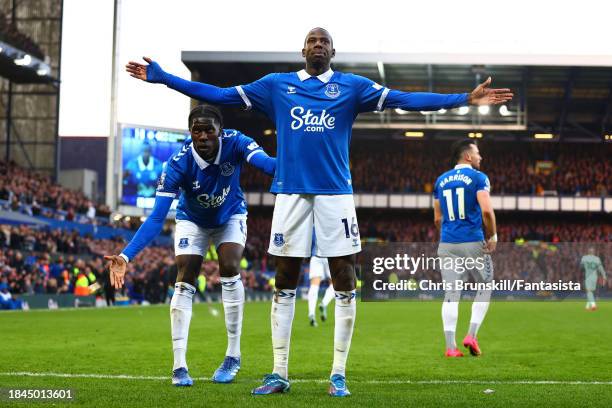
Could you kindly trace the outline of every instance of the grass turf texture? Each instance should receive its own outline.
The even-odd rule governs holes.
[[[444,348],[439,302],[359,303],[354,337],[348,364],[348,385],[353,395],[345,399],[333,399],[327,395],[327,383],[333,355],[333,303],[329,309],[330,319],[316,328],[310,327],[306,316],[306,301],[297,303],[292,339],[289,372],[294,382],[289,394],[254,397],[249,393],[271,369],[272,359],[268,302],[246,304],[242,343],[242,368],[236,383],[228,385],[213,384],[208,380],[197,380],[192,388],[174,388],[170,383],[172,360],[168,306],[136,307],[82,310],[14,312],[0,313],[0,388],[75,389],[75,401],[53,405],[80,406],[289,406],[469,406],[473,407],[536,406],[612,406],[612,384],[517,384],[518,381],[612,381],[612,348],[609,343],[612,336],[612,303],[600,302],[598,312],[585,312],[583,303],[496,302],[492,304],[479,335],[483,355],[478,358],[447,359],[442,357]],[[196,304],[192,318],[187,358],[192,377],[210,377],[223,358],[227,345],[221,304],[212,306],[220,312],[215,318],[206,304]],[[125,375],[160,377],[164,379],[69,378],[20,376],[6,374],[13,372]],[[469,323],[470,302],[461,302],[457,338],[461,342]],[[0,404],[26,406],[33,402],[8,403],[5,398]],[[435,384],[435,380],[469,382]],[[495,393],[485,394],[485,389],[493,389]]]

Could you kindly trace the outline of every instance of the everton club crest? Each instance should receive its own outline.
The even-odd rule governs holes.
[[[325,95],[333,99],[337,98],[340,94],[341,93],[338,84],[332,83],[326,85]]]
[[[281,247],[285,244],[284,237],[282,233],[274,233],[274,237],[273,241],[275,246],[280,247]]]
[[[221,165],[221,174],[226,177],[232,175],[234,171],[234,167],[230,162],[226,162]]]
[[[188,247],[189,245],[189,243],[188,238],[180,238],[178,245],[179,248],[183,249]]]

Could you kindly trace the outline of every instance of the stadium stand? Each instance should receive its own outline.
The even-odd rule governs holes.
[[[0,283],[16,302],[18,294],[40,294],[75,293],[78,280],[82,273],[88,284],[100,283],[99,294],[105,294],[108,300],[114,298],[102,258],[104,254],[119,253],[131,235],[124,234],[122,228],[135,229],[141,224],[139,219],[111,221],[109,207],[94,202],[79,191],[73,191],[54,183],[49,176],[21,168],[14,163],[0,161],[0,203],[4,209],[53,220],[53,224],[44,226],[0,225]],[[597,145],[540,144],[536,143],[502,144],[483,143],[481,149],[485,158],[483,168],[491,178],[494,191],[507,194],[541,195],[545,194],[603,196],[612,190],[612,181],[607,176],[612,168],[606,150]],[[379,192],[430,192],[436,175],[448,168],[446,143],[396,141],[378,144],[361,140],[353,144],[352,167],[356,191]],[[515,278],[522,274],[539,273],[550,279],[557,279],[563,265],[571,261],[566,256],[547,256],[546,266],[529,261],[534,247],[521,244],[530,241],[556,244],[570,242],[608,243],[612,241],[612,225],[598,219],[586,220],[578,214],[576,220],[522,215],[518,217],[506,213],[500,216],[498,233],[501,241],[518,244],[504,256],[496,259],[496,268],[502,277]],[[122,294],[127,295],[131,302],[164,303],[176,276],[171,240],[166,239],[163,246],[149,247],[129,265],[127,284]],[[359,210],[361,237],[368,242],[436,242],[437,232],[427,211],[404,212],[400,211]],[[266,254],[271,222],[271,209],[252,208],[249,218],[249,236],[245,251],[248,266],[243,270],[244,285],[250,291],[270,291],[269,277],[274,269],[274,260]],[[220,285],[218,267],[214,257],[208,257],[201,270],[206,279],[206,292],[218,292]],[[269,181],[248,167],[243,173],[244,190],[267,190]],[[105,240],[97,238],[83,230],[72,230],[76,224],[93,224],[111,226]],[[269,152],[275,151],[271,138],[263,142]],[[572,276],[562,278],[579,278],[579,268],[572,268]],[[570,251],[575,255],[586,249],[579,245]],[[532,265],[533,271],[525,271],[516,265]],[[538,162],[553,163],[539,167]]]
[[[92,223],[95,219],[108,225],[110,210],[106,205],[96,204],[81,192],[68,189],[54,183],[49,175],[24,169],[13,162],[0,161],[0,199],[8,209],[25,213],[31,215],[85,223]]]
[[[491,180],[494,194],[556,195],[589,196],[593,197],[608,196],[612,189],[612,179],[606,176],[612,171],[612,163],[608,158],[611,149],[607,146],[584,144],[506,143],[496,144],[483,142],[481,149],[484,155],[483,168]],[[355,192],[416,193],[430,193],[436,177],[448,168],[448,142],[395,142],[378,144],[361,140],[353,144],[352,165]],[[24,169],[11,162],[0,161],[0,205],[7,209],[31,215],[83,223],[93,223],[135,230],[142,224],[138,218],[114,220],[108,219],[111,213],[109,207],[91,200],[79,191],[72,191],[54,183],[48,175]],[[246,165],[241,181],[245,191],[268,191],[270,182],[269,178]],[[275,152],[274,141],[266,138],[263,143],[268,151]]]
[[[612,161],[608,160],[612,152],[612,146],[595,144],[505,143],[484,142],[479,142],[484,160],[481,168],[491,179],[494,194],[503,194],[607,196],[612,190],[612,179],[606,176],[612,169]],[[351,163],[354,191],[359,192],[416,193],[430,193],[437,176],[449,168],[448,158],[450,141],[411,141],[397,140],[381,142],[357,140],[352,143]],[[247,167],[243,173],[242,182],[245,190],[266,191],[269,185],[269,180]],[[271,155],[276,150],[272,139],[266,139],[263,143]]]
[[[32,227],[2,225],[0,237],[1,254],[0,261],[0,281],[7,284],[11,293],[74,293],[76,279],[80,271],[95,278],[89,282],[101,281],[104,289],[109,286],[108,278],[102,259],[102,255],[119,252],[125,244],[124,239],[100,240],[72,232],[57,230],[38,230]],[[524,242],[547,243],[554,245],[572,245],[570,253],[578,257],[578,253],[585,253],[587,244],[612,242],[612,226],[595,219],[590,221],[576,220],[563,221],[553,218],[527,220],[524,215],[521,219],[507,215],[502,216],[498,233],[501,241],[516,244],[516,249],[504,252],[507,256],[496,258],[496,270],[508,278],[515,278],[521,273],[529,273],[515,265],[528,265],[539,266],[524,259],[533,253],[533,246],[525,246]],[[129,266],[126,293],[133,302],[147,301],[151,303],[164,302],[176,275],[172,246],[156,246],[147,248]],[[415,242],[432,243],[436,241],[437,233],[428,213],[409,214],[390,211],[365,211],[360,213],[360,226],[362,238],[370,242]],[[268,257],[266,251],[272,217],[269,211],[256,210],[251,213],[249,224],[249,237],[245,253],[249,265],[243,272],[244,286],[253,291],[270,289],[267,274],[273,270],[274,261]],[[218,263],[208,258],[201,269],[206,278],[206,291],[219,292]],[[546,268],[547,277],[556,276],[562,265],[568,263],[568,251],[563,251],[564,257],[550,256]],[[576,276],[570,276],[578,280],[580,272],[577,266],[571,269]]]

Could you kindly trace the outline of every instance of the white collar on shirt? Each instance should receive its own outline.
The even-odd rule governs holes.
[[[199,155],[195,149],[193,142],[191,144],[191,151],[194,158],[201,170],[203,170],[211,164],[206,161]],[[214,163],[215,165],[219,165],[220,161],[221,154],[222,148],[222,137],[219,137],[219,149],[216,157]]]
[[[454,168],[454,169],[471,168],[473,167],[469,164],[457,164]]]
[[[316,76],[320,81],[327,84],[335,72],[330,68],[329,70],[324,73],[317,76]],[[311,75],[307,73],[305,69],[301,70],[297,72],[298,77],[302,82],[309,78],[311,78]]]

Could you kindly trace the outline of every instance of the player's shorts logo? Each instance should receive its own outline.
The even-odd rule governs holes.
[[[329,97],[334,99],[338,97],[341,94],[338,84],[327,84],[326,86],[325,95]]]
[[[232,163],[226,162],[221,165],[221,174],[224,176],[228,176],[232,175],[234,171],[234,166],[230,164]]]
[[[275,233],[274,236],[273,242],[275,246],[280,247],[281,247],[285,244],[284,237],[282,233]]]
[[[189,245],[188,238],[180,238],[178,245],[179,248],[183,249],[188,247]]]

